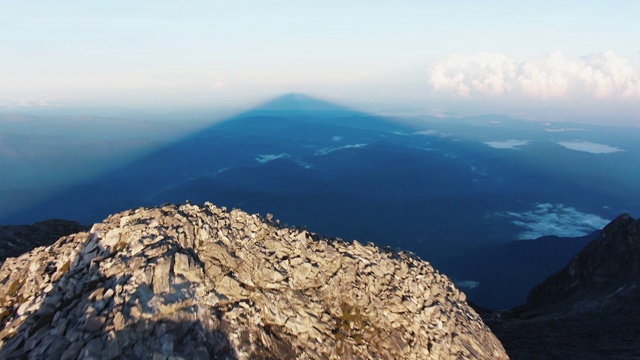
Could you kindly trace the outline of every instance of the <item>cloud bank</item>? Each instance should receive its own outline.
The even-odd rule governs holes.
[[[518,62],[499,52],[485,52],[468,56],[454,56],[438,63],[432,69],[430,83],[436,91],[452,93],[462,97],[482,96],[498,96],[510,94],[525,96],[540,99],[554,99],[569,96],[582,96],[601,99],[617,98],[622,99],[640,99],[640,71],[632,67],[627,59],[609,51],[578,58],[570,58],[557,51],[543,56],[535,61]]]
[[[351,145],[346,145],[341,147],[333,148],[324,148],[317,150],[314,154],[314,155],[319,156],[327,155],[328,154],[337,151],[346,149],[359,148],[360,148],[365,146],[369,144],[355,144]]]
[[[254,159],[258,162],[264,164],[271,161],[282,158],[290,158],[290,155],[286,153],[282,153],[280,154],[265,154],[259,155]]]
[[[564,237],[577,237],[585,235],[602,228],[610,222],[597,215],[582,212],[572,207],[568,207],[561,204],[537,203],[532,210],[525,212],[510,212],[500,213],[499,215],[506,216],[512,219],[512,223],[526,230],[518,235],[519,239],[534,239],[542,236],[553,235]]]
[[[603,144],[594,143],[585,141],[574,141],[572,142],[558,142],[558,144],[570,150],[586,152],[594,154],[608,154],[617,152],[625,150],[618,148]]]
[[[528,140],[508,140],[504,141],[499,141],[485,142],[483,143],[487,145],[490,147],[498,149],[506,149],[519,150],[519,147],[522,146],[529,144],[531,142]]]

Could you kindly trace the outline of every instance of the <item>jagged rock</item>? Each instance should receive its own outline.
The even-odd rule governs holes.
[[[0,358],[31,357],[56,358],[138,358],[159,359],[176,358],[201,359],[298,358],[302,359],[359,358],[441,359],[450,358],[505,359],[506,355],[500,343],[466,302],[464,294],[457,290],[448,278],[436,272],[430,265],[411,254],[380,249],[375,246],[320,237],[305,230],[282,227],[275,222],[236,210],[230,212],[207,203],[204,207],[188,205],[133,210],[114,215],[93,226],[89,232],[63,237],[51,246],[38,248],[17,258],[8,258],[0,271]]]

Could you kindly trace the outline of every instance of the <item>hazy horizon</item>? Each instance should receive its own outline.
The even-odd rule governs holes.
[[[168,104],[152,105],[92,105],[88,104],[0,106],[0,125],[5,127],[11,123],[15,124],[22,120],[52,121],[52,125],[57,121],[84,121],[86,126],[96,121],[120,121],[149,123],[181,123],[186,128],[196,128],[227,120],[263,105],[275,99],[292,94],[305,96],[341,106],[348,109],[391,119],[419,121],[424,118],[425,124],[434,119],[457,121],[462,119],[481,118],[509,119],[537,123],[548,126],[593,125],[607,127],[640,128],[640,119],[630,118],[620,115],[621,109],[614,109],[605,114],[601,108],[601,112],[586,113],[584,109],[578,114],[558,109],[542,109],[537,115],[521,112],[500,111],[485,106],[467,109],[470,105],[461,104],[456,111],[427,111],[414,106],[399,104],[374,104],[356,101],[348,102],[315,96],[308,93],[294,92],[285,92],[253,99],[245,99],[224,104],[182,105]]]
[[[275,1],[267,3],[256,1],[189,3],[116,1],[102,4],[80,4],[71,1],[47,2],[5,3],[0,19],[3,27],[0,37],[4,45],[0,52],[0,111],[16,113],[39,110],[55,112],[64,109],[113,111],[113,108],[163,113],[193,109],[226,109],[230,112],[250,108],[279,94],[296,92],[371,112],[394,115],[467,116],[493,114],[543,121],[563,121],[640,127],[640,29],[634,15],[640,12],[640,3],[630,1],[598,2],[457,2],[451,5],[433,1],[393,3],[384,1],[339,3],[332,1],[316,4]]]

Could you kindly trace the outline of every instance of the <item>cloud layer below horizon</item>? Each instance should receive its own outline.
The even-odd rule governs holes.
[[[513,224],[521,227],[524,231],[518,235],[519,239],[523,240],[536,238],[549,235],[554,235],[562,237],[577,237],[585,235],[591,232],[602,228],[608,224],[608,220],[604,219],[597,215],[583,212],[573,207],[567,206],[563,204],[537,203],[530,211],[520,212],[506,212],[498,214],[510,218]]]
[[[583,141],[566,141],[562,142],[558,142],[558,144],[568,149],[576,151],[586,152],[594,154],[609,154],[619,152],[624,150],[617,147],[610,146],[605,144],[600,144],[591,142]]]

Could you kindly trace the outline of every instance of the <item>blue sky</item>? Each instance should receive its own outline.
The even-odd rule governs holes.
[[[348,1],[199,1],[58,1],[3,1],[0,22],[0,106],[13,110],[23,107],[90,106],[117,106],[149,108],[167,106],[221,106],[250,104],[282,93],[300,92],[378,112],[429,114],[457,113],[462,114],[497,113],[530,118],[615,123],[640,126],[640,15],[640,1],[452,1]]]

